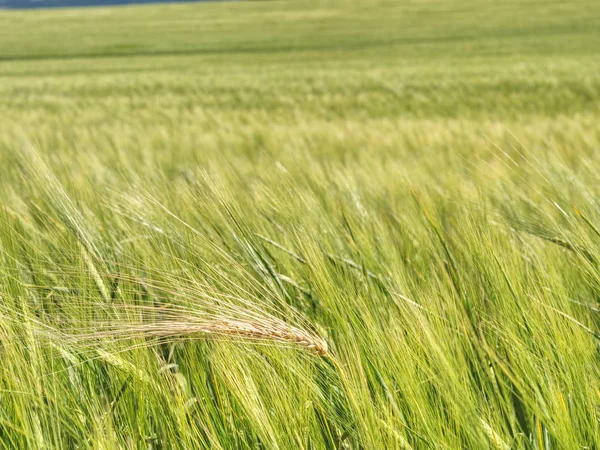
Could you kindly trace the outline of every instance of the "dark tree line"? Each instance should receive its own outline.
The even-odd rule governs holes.
[[[59,7],[92,6],[113,5],[130,4],[153,3],[170,3],[181,2],[208,1],[206,0],[0,0],[0,8],[20,9],[21,8],[36,8]]]

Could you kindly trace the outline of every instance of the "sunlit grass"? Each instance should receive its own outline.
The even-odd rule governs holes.
[[[591,1],[566,2],[374,1],[366,2],[243,2],[0,13],[0,400],[0,448],[442,449],[592,449],[600,443],[600,361],[598,357],[600,274],[600,150],[599,8]]]

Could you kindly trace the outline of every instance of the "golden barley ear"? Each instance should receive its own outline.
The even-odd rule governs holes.
[[[78,342],[86,342],[100,345],[108,340],[151,339],[151,338],[196,340],[201,339],[221,339],[237,341],[254,341],[278,344],[303,348],[319,356],[329,356],[328,346],[325,340],[316,334],[300,327],[290,325],[282,320],[268,315],[262,316],[258,314],[239,314],[246,317],[242,319],[234,319],[222,316],[211,315],[206,317],[198,314],[187,314],[184,309],[176,309],[169,314],[168,318],[138,323],[113,321],[109,323],[98,323],[96,329],[88,329],[81,333],[68,334],[65,338]],[[154,308],[140,307],[140,313],[147,314]],[[135,306],[130,306],[126,309],[135,309]]]

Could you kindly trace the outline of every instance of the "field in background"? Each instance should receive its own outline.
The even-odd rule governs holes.
[[[441,449],[591,449],[600,445],[600,264],[600,7],[595,1],[335,0],[215,3],[37,11],[0,11],[0,448]]]

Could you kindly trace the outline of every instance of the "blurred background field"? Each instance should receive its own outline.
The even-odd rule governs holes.
[[[598,348],[600,189],[600,6],[595,1],[333,0],[325,1],[250,1],[0,12],[0,349],[4,361],[0,376],[0,441],[5,448],[295,448],[318,449],[462,448],[593,449],[600,443],[600,386]],[[195,313],[226,320],[280,321],[326,340],[328,356],[316,355],[292,340],[200,339],[190,331],[155,342],[147,324],[192,326]],[[174,306],[176,311],[164,318],[157,311]]]

